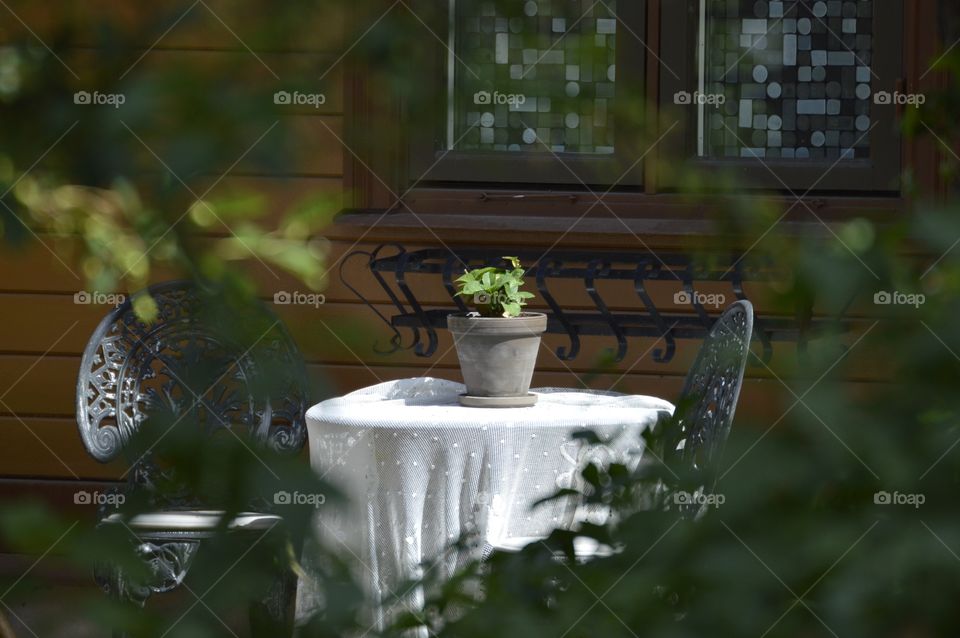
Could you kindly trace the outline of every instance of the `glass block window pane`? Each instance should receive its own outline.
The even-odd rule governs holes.
[[[699,155],[714,158],[754,157],[830,161],[868,158],[870,149],[867,132],[871,127],[873,24],[874,0],[701,0],[705,21],[701,36]]]
[[[614,148],[613,103],[615,94],[616,8],[615,0],[455,0],[451,30],[453,36],[448,71],[451,81],[447,128],[448,148],[465,151],[493,151],[613,154]]]

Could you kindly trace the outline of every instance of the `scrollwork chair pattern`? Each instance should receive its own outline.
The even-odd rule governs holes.
[[[77,415],[80,432],[88,452],[99,461],[107,462],[119,457],[151,413],[164,412],[176,421],[187,420],[212,432],[219,428],[242,428],[258,442],[280,452],[298,452],[307,438],[304,420],[306,397],[302,359],[284,327],[265,307],[251,312],[267,330],[251,345],[246,347],[202,319],[207,311],[204,297],[189,283],[173,282],[148,289],[157,307],[157,318],[148,324],[136,316],[130,299],[115,309],[98,325],[83,354],[77,389]],[[268,361],[271,372],[285,372],[281,385],[273,384],[270,396],[260,390],[258,378]],[[135,474],[149,474],[148,459],[132,459]],[[206,370],[205,379],[197,380],[195,372],[200,366]]]
[[[706,473],[711,463],[715,462],[730,432],[748,358],[753,328],[753,308],[748,301],[740,301],[731,305],[714,324],[686,378],[671,428],[672,437],[666,447],[666,453],[675,460],[697,472]]]
[[[280,453],[298,454],[306,440],[305,414],[307,403],[305,366],[296,347],[280,320],[263,304],[245,304],[241,310],[188,282],[172,282],[151,287],[147,291],[157,307],[153,321],[142,321],[134,311],[133,297],[112,310],[98,325],[85,348],[77,383],[77,417],[80,435],[88,452],[101,463],[125,456],[130,466],[128,490],[146,490],[152,503],[162,511],[194,509],[201,505],[188,493],[164,493],[154,489],[160,479],[172,478],[151,455],[151,444],[144,449],[134,437],[158,415],[213,436],[223,429],[241,430],[258,444]],[[135,582],[116,565],[104,563],[95,568],[95,579],[110,596],[142,606],[151,594],[170,591],[181,584],[207,531],[152,529],[133,532],[134,550],[147,566],[150,576],[146,582]],[[282,574],[275,589],[283,595],[267,603],[279,619],[288,605],[287,576]],[[115,506],[101,507],[97,513],[104,526]]]

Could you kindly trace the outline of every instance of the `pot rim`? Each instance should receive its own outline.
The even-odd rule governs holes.
[[[451,313],[446,316],[451,317],[455,317],[463,319],[472,320],[497,321],[514,321],[520,319],[533,319],[541,317],[547,317],[546,313],[536,312],[523,312],[516,317],[506,317],[468,316],[470,313],[457,312],[459,313]]]
[[[529,336],[538,336],[545,332],[547,327],[547,315],[543,313],[530,312],[523,313],[517,317],[469,317],[464,313],[452,313],[447,316],[447,329],[454,333],[466,337],[470,335]]]

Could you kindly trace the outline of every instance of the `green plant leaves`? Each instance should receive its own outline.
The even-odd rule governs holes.
[[[516,317],[521,313],[522,309],[520,303],[516,302],[510,302],[502,304],[502,306],[504,311],[502,316],[509,317]]]
[[[510,317],[519,316],[527,300],[536,296],[532,293],[519,290],[524,284],[523,276],[525,272],[516,257],[502,257],[513,266],[510,270],[494,267],[486,267],[468,271],[456,280],[459,289],[455,296],[473,296],[473,305],[481,315],[493,317],[497,316]]]
[[[474,294],[483,290],[483,286],[479,282],[473,281],[468,281],[463,287],[459,294],[465,294],[467,295]]]

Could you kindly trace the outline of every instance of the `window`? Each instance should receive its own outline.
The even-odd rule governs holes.
[[[664,23],[678,26],[675,39],[665,40],[664,64],[678,69],[674,74],[662,73],[661,108],[681,107],[688,124],[683,139],[674,141],[674,159],[691,159],[705,169],[725,167],[736,170],[745,182],[768,188],[896,191],[901,166],[895,106],[883,97],[896,91],[902,78],[901,33],[903,13],[901,2],[868,0],[697,0],[664,5]]]
[[[899,195],[903,165],[897,101],[884,98],[905,91],[904,25],[917,24],[919,10],[896,0],[453,0],[422,2],[410,4],[434,33],[435,46],[423,62],[423,90],[436,99],[404,113],[403,169],[399,192],[414,184],[429,198],[442,190],[446,202],[463,193],[510,191],[613,189],[620,204],[648,209],[656,204],[643,200],[644,195],[670,193],[681,186],[677,171],[659,169],[679,165],[707,172],[721,170],[733,173],[746,188],[870,197],[873,204],[887,195]]]
[[[452,0],[445,15],[447,46],[437,50],[442,63],[435,76],[444,98],[441,107],[426,113],[419,130],[430,131],[414,144],[410,168],[414,175],[426,174],[426,181],[438,181],[576,184],[581,180],[590,185],[609,183],[623,174],[622,185],[640,185],[643,166],[636,162],[638,131],[643,119],[630,109],[643,101],[645,52],[638,38],[622,33],[623,28],[644,30],[643,2],[619,2],[615,0]]]
[[[462,1],[451,28],[456,35],[449,54],[450,70],[447,81],[450,85],[448,148],[464,150],[612,154],[616,150],[614,114],[616,78],[617,21],[613,8],[597,3],[580,15],[581,2],[545,3],[529,0],[498,7],[493,1]],[[465,68],[458,72],[454,50]]]

